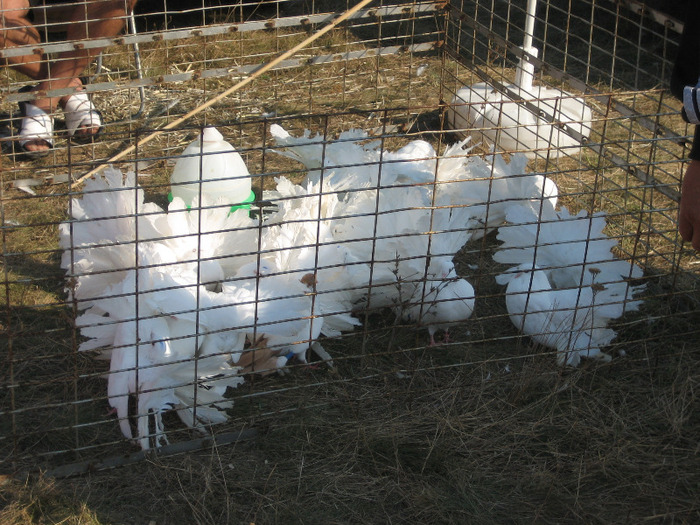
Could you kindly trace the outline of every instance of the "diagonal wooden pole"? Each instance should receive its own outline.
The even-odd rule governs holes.
[[[137,142],[113,156],[71,183],[70,188],[73,189],[92,176],[113,162],[123,158],[137,148],[149,142],[162,133],[177,126],[226,97],[237,91],[280,63],[333,29],[373,1],[374,0],[361,0],[359,3],[346,11],[327,25],[298,44],[280,55],[270,62],[263,64],[256,69],[247,77],[211,99],[205,102],[179,118],[154,131]]]

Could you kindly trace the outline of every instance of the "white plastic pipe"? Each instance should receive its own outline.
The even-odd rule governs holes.
[[[534,78],[534,64],[526,58],[528,54],[534,57],[538,57],[538,49],[533,46],[534,30],[537,6],[537,0],[528,0],[523,39],[522,50],[525,54],[519,59],[515,79],[515,85],[521,90],[526,93],[530,93],[532,89]]]
[[[527,0],[522,52],[516,68],[514,84],[508,86],[505,94],[487,82],[466,86],[456,93],[448,113],[448,124],[464,136],[470,135],[487,144],[493,144],[506,151],[523,151],[531,158],[541,155],[542,150],[547,149],[547,157],[557,157],[563,154],[572,155],[582,147],[577,136],[589,137],[591,131],[592,111],[583,98],[575,96],[560,89],[534,86],[534,60],[539,54],[538,49],[533,46],[537,0]],[[577,134],[569,134],[569,129]]]
[[[528,0],[524,32],[523,48],[527,49],[532,47],[533,40],[537,6],[537,0]]]

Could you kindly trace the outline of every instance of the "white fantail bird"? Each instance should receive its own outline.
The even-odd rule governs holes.
[[[526,263],[509,272],[511,276],[506,291],[506,304],[511,321],[516,328],[539,344],[557,350],[557,359],[560,365],[578,366],[582,357],[610,361],[610,356],[602,351],[616,336],[615,331],[606,327],[614,314],[605,304],[599,305],[597,295],[603,291],[598,286],[592,285],[562,289],[553,288],[544,271],[530,263]]]

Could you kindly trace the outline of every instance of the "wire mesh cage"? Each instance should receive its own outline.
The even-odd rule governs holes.
[[[51,468],[56,473],[78,473],[144,457],[138,450],[182,451],[246,437],[250,429],[311,409],[333,420],[337,402],[358,403],[367,395],[426,397],[457,380],[465,391],[497,391],[537,375],[560,385],[562,374],[591,373],[607,366],[628,379],[656,370],[662,355],[689,364],[698,352],[678,340],[696,338],[697,260],[677,235],[676,211],[688,133],[665,89],[682,24],[669,15],[634,2],[579,2],[512,2],[372,2],[317,39],[305,42],[354,6],[335,2],[187,3],[187,7],[144,2],[117,39],[47,40],[43,53],[106,46],[84,85],[106,120],[104,132],[88,145],[75,144],[60,133],[47,157],[29,161],[16,148],[17,102],[32,100],[25,81],[6,68],[2,77],[9,134],[2,162],[4,340],[0,450],[13,469]],[[2,50],[4,56],[36,53],[33,45]],[[302,49],[261,72],[265,65],[302,42]]]

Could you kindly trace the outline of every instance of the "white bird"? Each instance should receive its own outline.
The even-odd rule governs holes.
[[[311,291],[315,294],[314,315],[323,316],[323,333],[328,336],[337,336],[343,331],[349,331],[361,323],[351,314],[356,289],[361,287],[362,276],[368,272],[368,265],[359,261],[346,245],[342,244],[332,235],[331,226],[336,223],[336,210],[339,203],[337,196],[318,193],[319,186],[308,182],[306,189],[292,184],[285,178],[279,178],[275,195],[280,199],[279,212],[271,217],[262,232],[260,247],[276,268],[283,269],[293,280],[309,279],[306,275],[311,273]]]
[[[447,190],[435,182],[436,175],[448,181],[470,179],[464,158],[465,152],[460,148],[449,148],[444,156],[438,156],[432,146],[424,141],[414,141],[395,152],[378,149],[378,142],[359,144],[359,140],[368,138],[364,133],[341,134],[339,141],[322,140],[305,132],[302,138],[294,138],[278,126],[271,130],[277,144],[286,147],[284,154],[300,161],[309,169],[307,188],[314,197],[313,202],[323,202],[307,219],[329,226],[332,240],[343,244],[358,263],[369,265],[365,280],[355,278],[355,283],[362,282],[361,293],[356,295],[354,304],[372,308],[391,306],[398,312],[405,311],[405,319],[453,316],[462,319],[469,317],[473,304],[451,314],[435,311],[450,309],[441,299],[424,316],[420,308],[406,309],[405,302],[424,303],[437,294],[437,290],[425,290],[427,275],[438,272],[430,267],[430,260],[449,259],[470,239],[466,226],[473,218],[475,209],[463,204],[472,202],[471,197],[453,194],[456,187]],[[439,279],[440,296],[473,297],[473,290],[468,283],[450,278]],[[287,198],[279,206],[284,209],[283,217],[298,220],[300,215],[291,214],[290,204],[299,196],[286,190]],[[327,167],[323,176],[324,192],[315,183],[320,179],[316,168]],[[327,206],[325,200],[327,195],[332,195],[333,205]],[[285,190],[278,182],[278,191],[283,197]],[[428,277],[428,282],[436,283],[435,277]]]
[[[416,318],[430,327],[431,339],[441,321],[468,319],[473,307],[473,290],[466,281],[456,280],[445,271],[437,284],[435,275],[427,277],[432,285],[439,287],[439,299],[434,301],[437,291],[424,290],[426,267],[433,256],[436,262],[446,253],[448,261],[469,239],[460,223],[466,223],[470,213],[463,207],[452,207],[440,210],[431,208],[431,189],[425,186],[401,185],[350,192],[341,199],[332,198],[332,207],[324,201],[325,197],[312,182],[307,183],[307,192],[314,198],[305,198],[301,187],[290,188],[288,181],[278,180],[278,197],[282,198],[279,217],[274,222],[285,221],[279,232],[263,237],[272,241],[264,243],[265,251],[283,254],[277,262],[278,267],[303,271],[316,269],[316,304],[324,317],[324,334],[335,336],[359,323],[349,312],[359,301],[372,307],[401,305],[407,302],[433,302],[431,307],[424,306],[425,314],[418,309],[396,308],[405,312],[405,319]],[[456,303],[446,304],[445,297],[466,301],[457,308]],[[328,269],[332,272],[334,287],[328,290]],[[348,294],[348,290],[359,290],[361,294]],[[430,268],[429,273],[440,273]],[[412,143],[416,149],[422,146]],[[301,212],[309,204],[309,210]]]
[[[422,183],[434,180],[436,161],[435,149],[427,142],[420,140],[413,141],[395,152],[391,152],[382,148],[380,140],[371,140],[366,131],[355,129],[342,132],[335,141],[318,134],[313,137],[307,129],[300,138],[293,137],[279,125],[272,124],[270,131],[278,148],[277,152],[302,163],[308,169],[307,180],[315,185],[323,181],[323,189],[337,191],[355,190],[366,186],[381,187],[404,183]]]
[[[398,314],[403,320],[428,327],[431,347],[436,345],[434,336],[438,329],[443,329],[445,334],[444,341],[449,342],[449,327],[458,322],[463,322],[470,318],[474,310],[475,296],[473,286],[466,280],[458,277],[452,262],[442,257],[430,263],[426,279],[417,284],[415,292],[409,300],[408,304],[397,307]]]
[[[373,192],[357,193],[340,205],[345,218],[333,225],[333,234],[336,239],[347,243],[348,247],[359,260],[370,262],[373,272],[370,292],[366,298],[372,307],[395,306],[413,295],[421,285],[431,262],[441,257],[450,260],[470,238],[465,226],[471,215],[469,208],[462,206],[432,206],[431,188],[424,186],[396,186]]]
[[[278,210],[261,221],[250,218],[247,210],[230,211],[229,203],[205,194],[186,203],[176,196],[166,210],[146,202],[133,174],[110,170],[88,182],[83,197],[72,202],[72,220],[61,226],[62,263],[74,283],[73,292],[82,313],[75,321],[85,339],[80,350],[98,350],[109,360],[108,399],[116,410],[124,436],[138,439],[143,448],[168,443],[161,413],[173,409],[188,426],[199,430],[224,420],[231,401],[224,394],[244,382],[247,373],[281,371],[292,357],[304,363],[310,348],[330,363],[331,359],[321,345],[320,336],[337,337],[361,324],[354,313],[360,307],[391,307],[400,318],[426,326],[433,344],[435,331],[470,318],[474,307],[474,290],[466,280],[457,277],[452,260],[455,253],[480,231],[502,224],[507,206],[519,201],[534,210],[556,201],[556,188],[541,176],[525,174],[525,161],[514,155],[509,165],[499,155],[483,159],[469,155],[464,142],[447,148],[441,156],[426,141],[416,140],[393,152],[361,130],[350,130],[334,140],[307,132],[297,139],[275,124],[270,130],[282,154],[304,163],[308,179],[300,186],[280,176],[276,189],[262,196],[276,203]],[[607,287],[604,295],[623,303],[627,296]],[[137,412],[130,411],[129,397],[137,396]],[[136,417],[136,435],[129,423]],[[615,319],[617,311],[605,312]]]
[[[601,350],[615,338],[616,334],[612,329],[606,327],[608,320],[597,308],[595,298],[596,292],[592,286],[554,290],[543,271],[531,265],[524,264],[517,269],[509,283],[506,292],[506,304],[511,321],[516,328],[543,346],[557,350],[557,360],[560,365],[578,366],[582,357],[599,359],[603,361],[610,361],[610,356]]]
[[[203,314],[208,328],[229,327],[240,328],[252,342],[264,338],[267,342],[267,347],[286,359],[282,365],[292,357],[296,357],[303,363],[306,359],[305,354],[312,342],[319,338],[324,318],[314,315],[313,299],[307,279],[297,279],[298,275],[285,273],[268,261],[273,271],[268,275],[260,275],[237,282],[224,283],[221,293],[211,293],[206,295],[206,310]],[[243,267],[244,278],[250,275],[248,268]]]
[[[615,338],[616,333],[608,327],[610,311],[604,304],[601,308],[597,302],[598,288],[590,285],[564,289],[553,289],[547,277],[546,273],[531,263],[525,263],[514,269],[506,291],[506,304],[511,321],[516,328],[540,344],[557,350],[557,358],[560,365],[578,366],[582,357],[610,361],[610,356],[601,350]]]
[[[72,285],[67,290],[71,299],[78,300],[78,309],[85,309],[105,295],[103,290],[123,279],[127,271],[135,266],[136,231],[139,235],[139,241],[144,243],[152,239],[162,237],[158,223],[164,211],[156,204],[144,202],[144,191],[137,186],[135,174],[131,172],[124,174],[119,170],[109,167],[98,175],[87,180],[81,198],[71,198],[69,209],[72,219],[59,225],[59,245],[63,251],[61,266],[66,271]]]
[[[344,202],[338,214],[344,218],[333,223],[332,234],[336,241],[341,242],[349,249],[356,259],[370,266],[363,283],[364,287],[363,293],[357,294],[356,301],[361,302],[370,308],[379,308],[396,305],[400,300],[398,293],[405,283],[425,274],[429,249],[430,190],[422,186],[399,186],[355,193]],[[414,290],[404,291],[404,296],[410,296]]]
[[[522,329],[544,345],[560,350],[560,362],[576,366],[580,357],[605,356],[599,349],[610,343],[616,334],[608,326],[609,322],[639,308],[642,302],[634,297],[646,288],[644,284],[632,284],[643,276],[642,270],[631,262],[618,259],[613,252],[618,242],[605,234],[606,221],[604,212],[588,215],[584,210],[572,216],[565,207],[558,211],[545,201],[538,213],[532,206],[514,205],[508,208],[506,216],[507,224],[499,229],[498,237],[503,243],[493,259],[499,262],[514,265],[514,268],[496,277],[497,282],[508,285],[508,294],[518,289],[521,293],[532,274],[535,304],[528,311],[538,308],[545,312],[535,315]],[[523,312],[525,294],[517,298],[507,295],[510,311]],[[534,267],[536,271],[526,271]]]
[[[334,322],[354,325],[358,321],[341,312],[349,312],[352,308],[343,306],[348,300],[352,306],[365,297],[370,286],[370,274],[373,286],[381,287],[382,284],[397,280],[391,270],[379,270],[377,262],[380,250],[373,250],[373,240],[372,235],[376,204],[376,189],[350,193],[341,201],[335,193],[321,193],[319,184],[307,183],[305,187],[295,185],[284,178],[279,178],[276,192],[270,196],[279,200],[279,212],[269,219],[268,223],[274,226],[263,229],[262,246],[264,250],[273,254],[278,267],[305,273],[316,272],[316,291],[325,320],[324,331],[334,330]],[[383,192],[380,196],[383,203],[387,196]],[[393,206],[395,201],[387,201],[387,205]],[[395,254],[392,249],[391,265]]]
[[[256,221],[250,218],[248,210],[240,209],[230,212],[230,205],[220,198],[213,202],[202,199],[202,208],[198,204],[198,198],[195,197],[191,207],[187,207],[182,199],[176,197],[171,202],[166,215],[167,227],[163,229],[162,244],[174,251],[178,261],[192,265],[194,269],[199,271],[198,279],[201,284],[206,284],[213,288],[224,279],[224,275],[233,275],[238,268],[256,258],[258,225]]]
[[[605,300],[625,311],[637,310],[641,303],[631,299],[644,289],[644,285],[635,285],[629,282],[643,277],[642,269],[630,262],[618,259],[612,251],[617,245],[617,241],[607,236],[604,231],[606,225],[605,214],[601,212],[589,216],[584,209],[573,217],[564,206],[559,212],[551,209],[538,216],[531,207],[513,205],[508,210],[507,217],[508,225],[499,228],[498,239],[504,242],[494,256],[495,261],[513,265],[532,263],[545,272],[555,288],[562,288],[594,285],[605,288],[606,292],[598,301]],[[506,284],[512,274],[506,273],[496,278],[500,284]]]
[[[189,209],[179,197],[172,200],[167,212],[145,201],[133,175],[110,170],[87,183],[85,196],[73,202],[73,220],[61,226],[61,244],[64,249],[64,266],[75,281],[75,295],[83,312],[75,321],[85,338],[79,350],[99,350],[110,362],[107,391],[125,437],[137,439],[143,449],[168,443],[161,413],[173,409],[188,426],[198,429],[223,421],[232,402],[224,397],[226,390],[240,385],[249,371],[260,371],[260,366],[277,369],[294,356],[303,362],[309,346],[324,354],[317,341],[326,317],[329,321],[328,333],[337,334],[360,323],[349,314],[353,304],[345,298],[352,274],[344,269],[351,259],[344,249],[327,242],[315,255],[319,229],[308,224],[287,238],[294,229],[289,223],[261,228],[243,209],[232,212],[221,202],[193,201]],[[258,263],[259,242],[268,248],[290,248]],[[310,218],[290,207],[289,219],[296,212],[300,219]],[[265,359],[254,363],[250,356],[256,353]],[[128,400],[137,397],[136,413]],[[279,268],[283,261],[291,266]],[[135,435],[131,421],[136,420]]]
[[[470,208],[471,215],[468,225],[471,239],[477,240],[505,221],[507,209],[515,203],[528,203],[535,208],[539,209],[539,204],[543,199],[555,206],[558,193],[556,184],[550,179],[538,174],[527,174],[527,158],[521,154],[512,154],[510,163],[506,163],[501,155],[491,155],[484,158],[468,154],[472,148],[468,146],[469,138],[448,147],[440,158],[438,165],[435,204],[442,206],[466,206]]]
[[[164,315],[148,292],[157,280],[148,279],[153,273],[152,269],[138,270],[139,280],[144,285],[144,293],[137,298],[131,291],[134,282],[128,276],[123,282],[110,287],[110,298],[100,301],[100,310],[108,314],[110,323],[93,327],[96,331],[102,327],[113,337],[110,342],[111,356],[107,390],[109,403],[116,411],[123,434],[129,438],[133,438],[130,426],[129,396],[138,394],[138,434],[142,447],[149,448],[148,436],[143,435],[143,429],[148,435],[148,418],[155,414],[156,425],[159,429],[160,413],[172,407],[173,393],[162,376],[167,374],[167,364],[194,356],[196,349],[191,339],[184,353],[185,343],[180,340],[176,349],[183,354],[176,354],[170,344],[170,333],[177,323],[177,319],[169,315]],[[154,389],[149,385],[159,383],[162,388]]]
[[[167,442],[162,424],[162,412],[175,409],[186,424],[198,427],[220,421],[226,417],[222,410],[231,404],[223,398],[222,389],[237,387],[242,381],[229,361],[232,354],[243,349],[244,339],[228,340],[231,346],[223,350],[220,344],[214,353],[205,343],[208,337],[203,312],[197,325],[197,309],[206,304],[207,290],[196,285],[196,275],[181,268],[176,272],[158,257],[168,250],[151,250],[149,246],[140,246],[138,258],[143,266],[137,270],[129,270],[123,280],[105,289],[103,298],[75,320],[83,335],[91,338],[80,346],[81,351],[105,347],[104,356],[110,358],[110,372],[107,378],[108,403],[116,410],[122,431],[127,438],[134,438],[129,421],[132,416],[137,420],[137,437],[142,448],[150,448],[152,439],[157,447]],[[208,390],[200,396],[192,394],[192,405],[185,404],[193,385],[201,385],[217,376],[219,390]],[[129,399],[132,395],[137,397],[136,414],[130,412]],[[156,429],[154,436],[148,431],[151,419]],[[217,392],[221,393],[220,400],[212,396]],[[199,406],[206,399],[210,406]]]
[[[70,209],[72,220],[59,225],[60,246],[64,250],[61,265],[72,278],[73,286],[69,291],[79,302],[79,309],[86,309],[102,298],[107,287],[122,280],[126,271],[137,266],[136,256],[140,249],[161,253],[162,263],[170,266],[173,272],[192,270],[199,282],[215,286],[227,272],[231,274],[236,268],[252,259],[257,250],[257,223],[249,217],[246,210],[231,211],[222,201],[207,203],[200,210],[196,198],[191,210],[177,197],[170,204],[168,213],[155,204],[144,202],[144,192],[137,184],[133,171],[123,174],[118,169],[109,168],[87,181],[81,198],[72,199]]]

